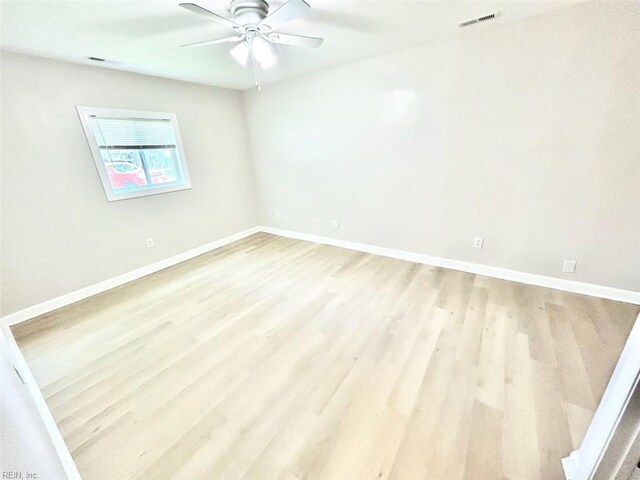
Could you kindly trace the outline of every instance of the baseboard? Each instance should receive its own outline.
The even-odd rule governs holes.
[[[6,325],[2,325],[2,331],[6,338],[9,350],[9,355],[20,375],[42,421],[51,441],[59,460],[68,480],[82,480],[76,465],[63,438],[61,433],[31,372],[14,338],[10,328]]]
[[[479,264],[446,258],[432,256],[332,238],[269,227],[257,227],[260,231],[290,238],[304,240],[374,254],[471,273],[570,292],[634,304],[640,305],[640,292],[626,290],[534,274]]]
[[[269,227],[260,226],[248,229],[138,269],[58,297],[7,315],[0,318],[0,325],[12,326],[108,290],[122,285],[216,249],[244,238],[258,232],[262,232],[369,253],[487,276],[512,281],[640,305],[640,292],[626,290],[534,274],[467,262],[349,241]]]
[[[580,464],[579,450],[574,450],[569,456],[564,458],[561,460],[564,473],[566,480],[574,480],[575,476]]]
[[[26,308],[0,318],[0,325],[12,326],[71,304],[89,297],[130,282],[211,251],[244,238],[260,231],[258,227],[248,229],[168,258],[112,278]]]

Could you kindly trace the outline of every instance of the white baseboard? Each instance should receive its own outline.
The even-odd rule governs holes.
[[[374,254],[471,273],[528,284],[623,302],[640,305],[640,292],[626,290],[534,274],[479,264],[446,258],[438,257],[343,240],[269,227],[258,227],[260,231],[286,237],[314,242]]]
[[[26,308],[0,318],[0,325],[12,326],[84,299],[130,282],[211,251],[249,236],[260,231],[258,227],[248,229],[168,258],[112,278]]]
[[[12,326],[132,281],[203,254],[258,232],[262,232],[369,253],[430,265],[528,284],[640,305],[640,292],[625,290],[506,269],[457,260],[438,257],[360,243],[269,227],[260,226],[251,228],[169,258],[118,276],[4,316],[0,320],[0,324]]]
[[[566,480],[574,480],[577,471],[580,465],[579,450],[575,450],[567,457],[566,457],[561,460],[564,473]]]

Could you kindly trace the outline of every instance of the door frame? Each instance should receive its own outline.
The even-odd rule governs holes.
[[[566,480],[592,480],[598,466],[603,457],[624,414],[635,389],[640,381],[640,314],[633,327],[604,394],[580,447],[562,460]]]

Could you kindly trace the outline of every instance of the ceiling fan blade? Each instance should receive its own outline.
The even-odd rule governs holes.
[[[310,5],[303,0],[290,0],[271,13],[258,24],[265,31],[273,31],[289,21],[304,14],[311,8]]]
[[[223,17],[200,6],[193,3],[181,3],[178,5],[194,13],[204,16],[209,19],[234,30],[239,32],[243,30],[243,27],[231,20],[227,18]]]
[[[325,41],[321,38],[281,33],[271,33],[266,38],[272,43],[301,47],[312,48],[317,48]]]
[[[228,37],[217,39],[211,40],[182,45],[181,47],[184,48],[197,47],[216,44],[231,43],[236,43],[241,41],[245,38],[242,36],[231,36],[233,37]]]

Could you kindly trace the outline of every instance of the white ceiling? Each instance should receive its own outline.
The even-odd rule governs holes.
[[[183,50],[180,45],[229,35],[229,31],[215,23],[178,7],[179,0],[116,0],[106,1],[84,0],[0,0],[1,14],[1,45],[3,49],[80,63],[96,64],[85,59],[89,56],[102,57],[123,63],[101,66],[135,72],[243,90],[252,86],[252,72],[238,65],[228,54],[229,45],[217,45]],[[318,49],[312,50],[278,45],[278,62],[262,74],[263,83],[267,83],[419,45],[447,35],[465,35],[475,31],[567,6],[574,0],[550,1],[488,1],[308,0],[312,7],[309,14],[286,25],[280,31],[324,37],[326,42]],[[497,20],[461,29],[457,26],[459,22],[497,11],[501,12]],[[190,0],[218,13],[228,15],[228,0]],[[271,9],[279,6],[284,0],[271,0]]]

